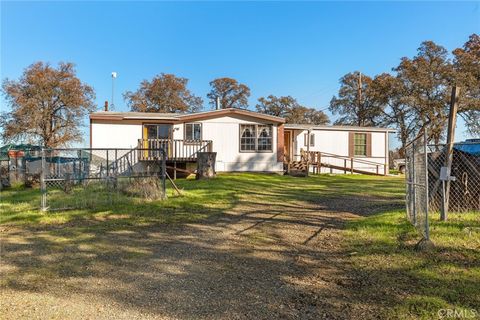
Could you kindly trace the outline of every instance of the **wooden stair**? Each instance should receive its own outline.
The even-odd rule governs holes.
[[[288,163],[287,164],[286,173],[290,175],[295,176],[303,177],[308,175],[308,166],[307,162],[303,161],[292,161]]]

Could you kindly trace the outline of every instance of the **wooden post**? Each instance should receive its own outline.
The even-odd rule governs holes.
[[[177,174],[177,164],[175,160],[174,163],[174,175],[173,179],[176,180]]]
[[[389,139],[388,132],[385,132],[385,157],[384,174],[386,177],[389,172],[389,160],[390,162],[389,155]]]
[[[306,176],[308,176],[309,172],[309,166],[310,154],[309,150],[310,144],[310,129],[308,129],[307,132],[307,155],[306,172]]]
[[[456,117],[458,108],[458,100],[460,92],[460,87],[454,86],[452,89],[450,108],[448,126],[446,147],[445,166],[447,169],[447,171],[450,175],[453,158],[453,147],[455,136]],[[447,214],[449,206],[450,180],[447,180],[445,184],[445,197],[443,209],[440,217],[442,221],[447,221]]]
[[[319,164],[319,173],[321,173],[321,163],[322,159],[321,152],[319,152],[318,160]]]
[[[352,157],[350,163],[351,161],[351,168],[350,169],[352,175],[353,173],[354,162],[353,164],[354,161]]]
[[[166,167],[166,154],[165,150],[161,149],[161,179],[162,193],[162,198],[163,200],[167,199],[166,186],[166,174],[167,176]]]

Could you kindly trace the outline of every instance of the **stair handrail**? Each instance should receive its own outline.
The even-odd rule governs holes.
[[[326,152],[320,151],[308,151],[309,154],[317,154],[325,155],[328,157],[330,157],[345,160],[353,160],[353,161],[366,164],[377,165],[385,166],[385,164],[367,160],[355,158],[356,157],[343,156]],[[304,153],[308,152],[302,149],[301,150],[301,157],[304,157]]]

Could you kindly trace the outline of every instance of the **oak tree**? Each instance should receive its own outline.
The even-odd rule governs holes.
[[[364,126],[374,126],[378,124],[382,113],[381,106],[377,105],[375,100],[373,97],[373,91],[371,88],[372,79],[368,76],[362,75],[358,72],[355,72],[347,74],[340,79],[340,88],[337,96],[335,96],[331,99],[329,109],[334,115],[339,114],[340,116],[334,124]]]
[[[142,81],[136,92],[128,91],[123,94],[124,99],[132,111],[143,112],[160,112],[164,113],[187,112],[196,112],[202,109],[203,100],[190,92],[187,87],[188,79],[169,74],[161,73],[153,78],[151,81],[145,80]]]
[[[448,57],[448,51],[443,47],[438,45],[431,41],[424,41],[418,49],[418,54],[411,59],[406,57],[402,58],[399,66],[394,69],[397,73],[397,77],[402,81],[407,93],[408,105],[415,109],[416,115],[416,120],[420,126],[420,131],[427,127],[429,139],[433,140],[438,145],[442,139],[447,122],[449,105],[453,74],[453,69]]]
[[[285,96],[277,97],[273,95],[269,95],[268,97],[262,97],[258,99],[258,103],[256,107],[257,112],[263,113],[275,116],[282,117],[286,118],[292,108],[299,106],[297,101],[293,97],[289,96]]]
[[[312,108],[301,106],[292,96],[285,96],[277,97],[273,95],[270,95],[266,98],[262,97],[258,99],[259,103],[256,106],[257,113],[258,112],[286,118],[287,123],[322,125],[329,123],[328,116],[322,111]]]
[[[477,34],[472,34],[462,48],[458,48],[453,51],[454,59],[453,63],[455,71],[455,83],[461,87],[459,101],[459,114],[465,120],[468,130],[473,134],[480,134],[480,36]]]
[[[223,77],[225,78],[218,78],[210,82],[211,90],[207,95],[210,100],[210,104],[214,107],[216,102],[216,98],[219,97],[220,99],[220,104],[222,109],[229,108],[248,108],[248,99],[250,95],[250,91],[249,87],[244,84],[239,83],[237,80],[230,78]]]
[[[76,74],[74,63],[59,63],[57,68],[53,67],[49,63],[38,62],[31,65],[25,69],[19,80],[4,79],[2,86],[2,91],[10,108],[9,112],[2,114],[1,126],[3,130],[2,136],[5,141],[22,141],[41,144],[42,146],[51,148],[67,146],[73,142],[81,142],[81,135],[80,128],[84,116],[95,109],[95,94],[92,87],[80,81]]]
[[[381,126],[394,126],[397,130],[397,136],[402,145],[398,150],[402,158],[404,155],[404,150],[406,145],[411,138],[413,138],[419,129],[419,123],[416,119],[417,115],[414,108],[408,104],[408,94],[402,80],[387,73],[383,73],[375,77],[371,84],[372,91],[374,96],[373,97],[378,105],[382,106],[382,114],[380,122]]]

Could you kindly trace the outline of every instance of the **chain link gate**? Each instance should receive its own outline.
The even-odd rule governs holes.
[[[422,134],[418,136],[405,147],[405,151],[406,171],[405,175],[406,183],[406,206],[407,218],[418,231],[425,240],[430,240],[428,215],[429,211],[429,196],[428,163],[427,134],[426,129]]]
[[[31,173],[38,171],[40,175],[41,197],[41,211],[93,208],[118,204],[129,200],[129,196],[155,199],[157,198],[166,199],[166,155],[163,149],[138,149],[128,149],[71,148],[67,149],[42,149],[40,158],[29,163]],[[147,161],[140,161],[146,158],[150,159]]]

